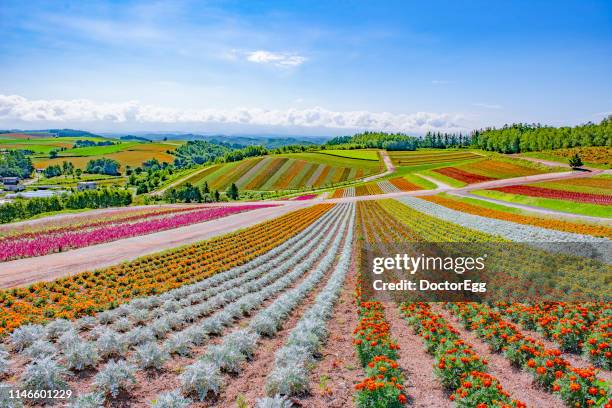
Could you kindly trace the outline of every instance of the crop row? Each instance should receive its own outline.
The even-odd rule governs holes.
[[[512,213],[486,208],[456,200],[436,195],[437,196],[425,196],[421,199],[452,209],[465,213],[517,223],[579,234],[583,234],[601,237],[612,238],[612,228],[602,225],[576,223],[550,218],[543,218]]]
[[[360,408],[381,407],[400,408],[407,400],[407,396],[404,390],[404,377],[397,361],[399,346],[391,337],[390,325],[386,318],[383,304],[370,298],[370,292],[362,290],[366,286],[367,274],[364,270],[358,267],[355,294],[355,301],[359,322],[353,332],[353,343],[356,348],[358,358],[366,373],[366,377],[356,385],[355,404]],[[384,221],[380,216],[382,211],[379,206],[365,205],[360,201],[357,210],[357,221],[358,241],[364,241],[370,245],[376,245],[383,233],[383,229],[389,229],[390,223]],[[356,251],[355,265],[361,265],[361,251]]]
[[[204,356],[194,363],[186,367],[181,377],[182,391],[187,394],[195,395],[201,400],[220,395],[222,388],[222,372],[237,374],[241,371],[242,364],[251,357],[262,336],[274,336],[292,311],[296,308],[315,287],[328,271],[337,255],[343,235],[341,231],[346,231],[349,217],[353,214],[347,206],[349,213],[343,216],[342,226],[337,231],[332,245],[321,245],[319,250],[315,252],[308,263],[302,264],[295,272],[302,275],[307,269],[312,269],[300,284],[282,295],[269,305],[254,316],[246,327],[223,337],[222,343],[218,346],[210,346]],[[276,383],[269,385],[269,392],[277,394],[289,393],[289,390],[302,390],[306,383],[304,380],[297,382],[295,377],[278,377]],[[315,259],[320,261],[315,265]]]
[[[187,213],[171,214],[166,216],[132,222],[124,222],[73,231],[58,231],[30,234],[26,237],[17,236],[0,240],[0,262],[13,259],[33,257],[74,249],[131,237],[143,235],[221,218],[226,216],[256,209],[271,207],[273,205],[245,205],[241,206],[215,207],[196,209]]]
[[[118,223],[136,221],[141,220],[188,211],[192,211],[203,207],[190,205],[181,207],[168,206],[164,207],[152,206],[149,208],[138,208],[128,207],[115,209],[111,212],[105,213],[100,213],[94,212],[93,214],[79,213],[69,217],[46,220],[34,223],[15,224],[0,226],[0,242],[16,238],[21,239],[35,237],[39,234],[44,233],[80,231],[84,229],[101,227],[107,225],[113,225]]]
[[[128,305],[116,309],[120,318],[112,325],[116,328],[123,328],[122,321],[129,323],[137,322],[137,326],[121,335],[106,327],[89,327],[96,341],[88,344],[90,348],[106,357],[124,357],[127,346],[134,349],[129,361],[143,369],[159,369],[170,354],[189,355],[191,347],[204,343],[208,335],[220,333],[224,327],[230,326],[234,319],[257,308],[265,299],[280,291],[304,273],[307,267],[317,260],[323,250],[329,246],[330,231],[337,229],[338,221],[329,224],[326,220],[332,220],[337,210],[333,210],[306,233],[288,241],[280,247],[242,267],[223,273],[199,283],[158,296],[135,300]],[[107,388],[103,385],[112,380],[101,381],[111,368],[116,369],[118,365],[133,373],[135,368],[123,360],[109,362],[106,368],[101,369],[96,377],[95,387],[98,393],[113,395],[114,391],[126,386],[129,378],[114,382],[116,387]],[[70,349],[73,344],[87,344],[66,334],[59,339]],[[155,338],[164,338],[168,331],[183,327],[180,331],[164,340],[161,348],[154,344]],[[220,306],[223,310],[203,320],[196,322],[197,318]],[[109,311],[100,317],[103,323],[111,323],[112,317]],[[16,340],[23,338],[24,330],[19,328],[11,337]],[[211,280],[223,281],[222,285],[213,286],[205,284]],[[46,330],[56,331],[58,325],[51,323]],[[299,266],[291,272],[286,273],[299,262]],[[87,394],[80,399],[92,398],[92,394]],[[321,234],[321,228],[327,229],[329,233]],[[152,321],[146,321],[152,316],[158,316]],[[298,262],[307,255],[309,260]],[[165,394],[162,400],[173,397]]]
[[[334,305],[337,300],[350,266],[353,240],[354,204],[350,204],[350,211],[347,232],[344,238],[344,243],[338,255],[338,261],[326,284],[314,301],[313,305],[309,308],[291,331],[285,344],[276,352],[274,367],[267,377],[266,386],[266,393],[271,396],[279,395],[290,396],[302,394],[308,391],[309,375],[313,365],[328,334],[326,323],[331,318]]]
[[[466,303],[448,303],[447,307],[461,319],[466,328],[472,330],[489,345],[494,352],[501,352],[514,366],[527,370],[532,373],[535,382],[547,391],[557,393],[564,400],[568,407],[582,407],[601,406],[612,402],[607,383],[597,378],[597,371],[592,368],[580,368],[572,367],[570,363],[561,357],[561,351],[552,349],[546,349],[542,343],[523,335],[516,326],[503,320],[500,315],[484,304]]]
[[[293,212],[243,230],[206,241],[92,272],[86,272],[54,281],[37,283],[27,288],[12,289],[0,292],[0,332],[10,331],[24,323],[49,321],[54,318],[76,318],[114,307],[137,297],[160,293],[202,280],[215,274],[243,264],[267,252],[303,230],[333,206],[322,204]]]
[[[575,192],[524,185],[516,185],[512,186],[502,187],[492,189],[490,190],[499,191],[505,193],[544,198],[566,200],[601,205],[612,205],[612,195]]]
[[[532,175],[541,173],[543,172],[533,167],[529,167],[507,162],[508,161],[494,160],[482,160],[480,161],[464,164],[457,166],[457,168],[467,172],[492,178],[497,179],[501,179],[518,177]]]
[[[355,400],[358,407],[362,408],[382,406],[391,408],[403,406],[408,400],[403,386],[404,378],[397,361],[399,346],[390,336],[390,326],[385,317],[384,308],[381,302],[363,300],[358,286],[356,294],[357,309],[360,320],[354,331],[354,338],[353,343],[356,348],[359,359],[366,372],[366,378],[356,385],[357,393]]]
[[[498,236],[512,241],[523,242],[541,242],[546,243],[557,242],[566,242],[571,243],[580,242],[609,243],[608,239],[594,237],[587,235],[552,230],[531,225],[520,224],[513,222],[470,214],[420,199],[412,197],[402,197],[399,201],[422,213],[451,222],[470,229],[480,231],[491,236]]]
[[[469,184],[495,180],[494,178],[472,173],[463,170],[455,167],[444,167],[433,170],[438,173],[443,175]]]
[[[377,183],[371,183],[367,184],[361,185],[355,187],[355,195],[358,196],[364,196],[382,194],[383,192],[381,188],[379,187]]]
[[[574,353],[584,352],[595,366],[608,370],[612,368],[612,348],[610,344],[612,337],[612,330],[609,330],[612,322],[612,306],[607,303],[586,303],[580,304],[570,303],[548,303],[529,305],[517,303],[518,304],[498,304],[497,308],[504,316],[508,316],[513,322],[518,323],[527,330],[536,330],[540,332],[547,338],[555,342],[562,351]]]
[[[472,346],[461,339],[457,330],[450,325],[441,315],[433,312],[430,305],[426,303],[409,303],[401,305],[402,314],[408,323],[422,339],[428,353],[432,354],[435,358],[434,372],[444,387],[453,392],[450,397],[457,407],[467,408],[480,407],[525,407],[524,403],[514,399],[504,390],[498,380],[487,372],[488,361],[477,355]]]
[[[398,178],[393,178],[389,180],[389,182],[402,191],[411,191],[419,190],[423,189],[419,186],[406,180],[405,178],[401,177],[396,177]]]
[[[400,191],[400,189],[398,188],[388,180],[384,180],[384,181],[377,182],[377,186],[381,189],[383,193],[391,193]]]

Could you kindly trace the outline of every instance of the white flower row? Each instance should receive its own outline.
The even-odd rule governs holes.
[[[355,197],[355,188],[356,187],[352,186],[343,189],[343,196],[344,198],[349,197]]]
[[[377,183],[378,187],[385,193],[391,193],[400,191],[401,190],[387,180],[385,180]]]
[[[318,295],[313,305],[308,309],[289,335],[286,344],[276,352],[275,367],[267,378],[266,387],[267,394],[271,396],[278,395],[285,395],[290,396],[308,392],[310,366],[319,352],[328,333],[326,323],[331,318],[334,305],[339,295],[350,266],[353,236],[353,220],[351,219],[349,230],[337,264],[334,271],[323,290]]]

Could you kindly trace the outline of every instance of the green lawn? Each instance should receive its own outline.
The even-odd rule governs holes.
[[[473,194],[504,201],[548,209],[570,213],[591,216],[612,218],[612,207],[607,206],[576,202],[564,200],[524,196],[515,194],[510,194],[497,191],[487,190],[478,190],[472,192]]]

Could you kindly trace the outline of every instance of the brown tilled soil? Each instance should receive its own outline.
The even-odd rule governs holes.
[[[358,323],[358,317],[353,298],[356,282],[356,275],[353,267],[346,280],[338,301],[334,309],[334,313],[328,324],[330,336],[323,350],[323,357],[311,374],[310,381],[311,395],[295,400],[304,407],[321,408],[329,407],[334,408],[354,407],[353,398],[355,390],[354,386],[365,377],[352,344],[352,333]]]
[[[405,384],[410,406],[421,408],[437,408],[452,407],[452,403],[449,398],[450,393],[444,389],[434,374],[434,357],[426,352],[420,337],[416,335],[401,316],[400,311],[394,303],[387,303],[385,311],[387,320],[391,326],[392,338],[397,341],[400,347],[400,358],[398,362],[405,374]]]
[[[570,362],[573,367],[582,368],[589,367],[593,365],[588,358],[582,355],[565,352],[561,354],[563,358]],[[544,343],[545,347],[551,349],[559,349],[558,345],[552,341],[545,338],[541,333],[530,330],[526,330],[521,327],[521,331],[526,337],[531,337]],[[599,370],[598,377],[612,384],[612,372],[605,370]],[[509,318],[504,320],[509,322]]]
[[[490,352],[489,346],[478,338],[474,333],[467,330],[462,326],[461,322],[448,311],[439,305],[436,305],[431,308],[436,312],[442,314],[445,319],[458,330],[462,339],[473,346],[474,351],[480,356],[488,361],[488,372],[500,381],[503,388],[510,393],[511,397],[519,400],[531,407],[545,408],[566,407],[561,399],[554,395],[545,391],[534,384],[531,373],[513,367],[508,360],[503,357],[503,355]]]

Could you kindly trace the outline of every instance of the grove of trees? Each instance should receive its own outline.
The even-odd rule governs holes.
[[[12,177],[29,178],[34,169],[31,159],[23,152],[18,150],[11,150],[5,153],[0,153],[0,177]]]
[[[119,162],[113,159],[104,158],[90,160],[87,164],[85,171],[86,173],[99,174],[111,175],[115,176],[120,174],[119,170],[121,166]]]
[[[536,124],[518,124],[506,125],[500,129],[490,128],[474,131],[472,141],[474,146],[486,150],[504,153],[513,153],[548,150],[581,146],[612,146],[612,114],[602,120],[599,124],[590,123],[573,127],[553,127]]]
[[[132,204],[132,195],[128,190],[110,189],[99,189],[97,190],[87,190],[70,194],[65,193],[60,196],[54,196],[46,198],[18,199],[0,206],[0,223],[6,223],[29,218],[42,213],[54,211],[60,211],[64,209],[103,208],[121,206],[126,206]]]

